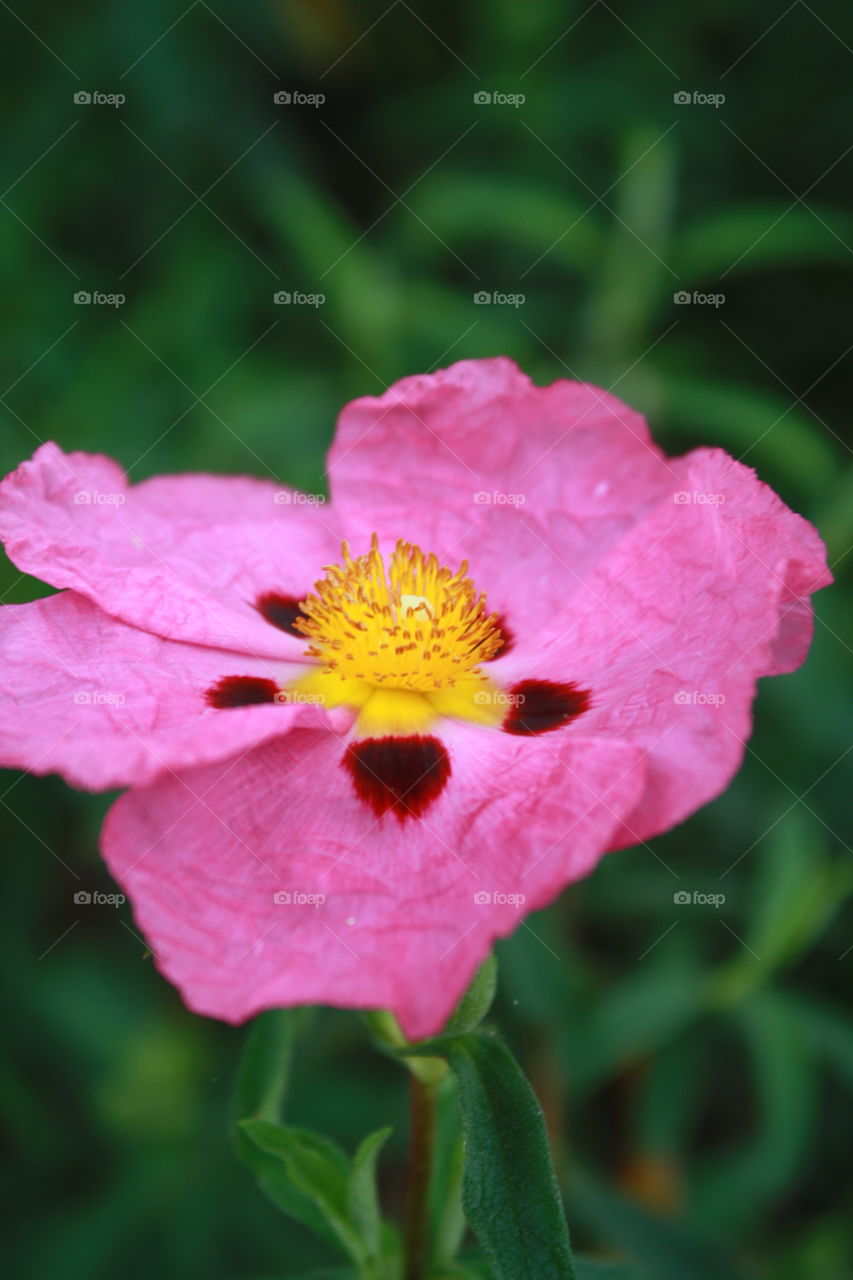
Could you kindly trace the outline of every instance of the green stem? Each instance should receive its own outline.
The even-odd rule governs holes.
[[[429,1224],[429,1193],[434,1151],[436,1115],[436,1084],[419,1079],[414,1075],[410,1075],[410,1143],[405,1212],[405,1280],[423,1280],[427,1272],[430,1251]]]

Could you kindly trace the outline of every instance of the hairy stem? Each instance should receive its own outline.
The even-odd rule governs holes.
[[[413,1074],[410,1078],[410,1143],[405,1212],[405,1280],[423,1280],[429,1260],[430,1249],[429,1228],[429,1192],[434,1152],[436,1109],[436,1083],[420,1080]]]

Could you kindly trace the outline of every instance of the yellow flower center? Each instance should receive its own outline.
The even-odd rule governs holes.
[[[345,542],[342,564],[331,566],[301,606],[302,617],[294,625],[310,641],[306,652],[318,665],[295,685],[295,692],[316,697],[329,706],[349,705],[359,710],[357,730],[367,736],[422,733],[439,714],[490,724],[499,724],[505,710],[497,687],[477,666],[497,654],[503,640],[496,614],[487,614],[485,596],[476,592],[465,561],[455,573],[415,545],[399,540],[386,565],[374,534],[369,553],[353,559]]]

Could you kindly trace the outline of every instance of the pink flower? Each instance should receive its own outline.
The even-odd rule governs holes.
[[[605,392],[567,381],[536,389],[509,360],[494,358],[402,380],[380,398],[362,398],[344,409],[329,463],[332,499],[328,505],[259,480],[193,475],[158,478],[131,486],[114,462],[45,445],[0,486],[0,534],[15,565],[65,591],[35,603],[1,610],[0,764],[62,774],[80,788],[133,787],[108,813],[101,847],[165,973],[195,1011],[237,1022],[264,1008],[307,1002],[393,1009],[412,1038],[437,1032],[493,942],[594,867],[606,850],[650,839],[725,789],[742,758],[757,677],[793,670],[804,660],[811,634],[810,594],[830,581],[820,537],[747,469],[716,449],[668,460],[652,443],[642,418]]]

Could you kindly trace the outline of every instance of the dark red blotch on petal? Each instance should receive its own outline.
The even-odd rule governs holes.
[[[228,676],[221,679],[206,691],[206,700],[210,706],[221,709],[242,707],[275,702],[279,689],[274,680],[250,676]]]
[[[357,795],[380,817],[391,811],[402,821],[407,817],[419,817],[440,795],[451,774],[451,767],[447,750],[439,740],[432,736],[388,737],[368,739],[351,744],[341,762],[352,778]]]
[[[516,684],[510,691],[515,700],[502,725],[506,732],[521,735],[533,735],[558,729],[586,711],[590,705],[590,692],[570,682],[558,682],[530,679]]]
[[[280,629],[300,638],[304,638],[301,633],[295,628],[294,623],[303,616],[301,611],[302,599],[294,596],[275,592],[267,592],[258,597],[255,606],[265,620]]]

